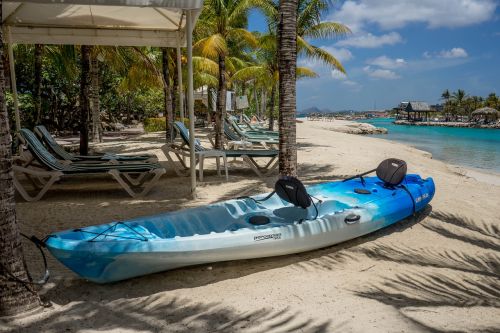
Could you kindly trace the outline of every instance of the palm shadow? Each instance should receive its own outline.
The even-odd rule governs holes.
[[[439,235],[461,242],[474,245],[482,248],[482,252],[467,253],[467,247],[462,247],[450,249],[441,249],[433,247],[413,249],[401,246],[376,245],[363,248],[358,250],[373,259],[408,265],[413,273],[406,273],[386,276],[383,282],[370,284],[360,291],[354,291],[358,296],[378,301],[396,308],[409,320],[416,321],[405,315],[402,310],[409,307],[469,307],[482,306],[500,308],[500,267],[499,244],[496,226],[492,226],[456,215],[433,211],[430,215],[431,219],[421,224],[426,229]],[[414,322],[432,331],[440,331],[421,322]],[[478,331],[493,332],[495,328],[487,328]]]
[[[266,308],[245,312],[238,312],[233,308],[214,302],[199,302],[184,298],[170,298],[159,295],[153,295],[140,299],[132,299],[122,298],[112,302],[94,301],[72,303],[60,309],[55,309],[40,320],[21,327],[11,323],[4,323],[10,332],[62,332],[81,331],[89,329],[103,331],[110,331],[133,330],[133,331],[194,333],[211,332],[240,332],[249,329],[255,331],[255,327],[264,332],[292,332],[321,333],[328,332],[333,329],[331,320],[320,321],[310,318],[303,318],[300,312],[292,311],[288,308],[277,310]],[[340,327],[343,323],[337,323],[335,327]]]

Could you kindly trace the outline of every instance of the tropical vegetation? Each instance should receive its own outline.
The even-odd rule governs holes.
[[[486,97],[477,96],[468,94],[462,89],[452,92],[447,89],[440,95],[443,102],[443,112],[446,119],[451,120],[456,120],[463,117],[471,119],[473,110],[483,107],[489,107],[500,110],[500,97],[495,94],[497,93],[491,93]]]

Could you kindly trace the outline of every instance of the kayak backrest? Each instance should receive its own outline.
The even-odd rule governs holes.
[[[275,184],[275,191],[278,196],[282,199],[294,205],[305,209],[309,207],[312,201],[310,196],[307,192],[304,186],[301,181],[294,177],[289,176],[285,176],[277,181]]]
[[[377,177],[384,181],[385,185],[392,186],[396,186],[400,184],[404,179],[406,175],[407,171],[407,165],[405,161],[393,158],[384,160],[380,163],[376,170]]]

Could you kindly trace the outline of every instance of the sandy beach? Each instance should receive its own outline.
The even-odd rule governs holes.
[[[500,175],[450,165],[434,159],[428,153],[388,140],[335,132],[336,122],[304,122],[297,125],[299,176],[307,184],[329,181],[371,169],[385,158],[394,157],[407,161],[410,173],[433,177],[436,184],[436,195],[426,211],[376,233],[321,250],[279,257],[218,263],[174,270],[107,285],[97,285],[81,279],[49,256],[49,265],[52,277],[41,293],[53,306],[8,322],[0,322],[0,332],[309,332],[497,332],[500,326]],[[236,197],[270,191],[278,175],[259,179],[247,169],[230,169],[228,182],[216,175],[215,168],[208,163],[204,182],[199,184],[197,200],[188,199],[189,179],[176,176],[168,167],[161,149],[164,133],[153,133],[97,145],[97,150],[127,153],[155,153],[168,170],[148,196],[133,200],[108,177],[96,177],[83,181],[65,181],[53,187],[40,202],[28,203],[17,197],[18,218],[22,232],[40,237],[56,231],[192,207]],[[29,266],[35,269],[40,259],[31,246],[26,254]]]

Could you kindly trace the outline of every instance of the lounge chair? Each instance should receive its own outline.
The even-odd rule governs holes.
[[[226,158],[240,158],[260,177],[268,174],[274,170],[278,164],[277,158],[278,154],[278,150],[220,150],[208,149],[202,146],[199,140],[195,140],[195,150],[197,161],[201,159],[200,163],[202,163],[203,157],[206,154],[223,156],[227,174]],[[181,156],[189,156],[189,132],[182,122],[175,122],[174,127],[182,140],[182,145],[168,144],[162,147],[163,150],[170,164],[178,175],[183,175],[170,155],[172,153],[176,156],[185,170],[189,169],[185,164]],[[262,167],[255,160],[255,158],[265,158],[269,159],[268,163]],[[203,165],[200,164],[200,179],[202,179]]]
[[[14,185],[23,198],[27,201],[35,201],[40,200],[50,187],[57,181],[63,177],[78,176],[92,174],[109,174],[117,181],[130,196],[135,197],[141,196],[147,194],[160,177],[165,173],[165,169],[156,163],[123,162],[103,163],[92,164],[58,160],[55,156],[50,153],[33,132],[26,129],[21,129],[20,134],[20,138],[32,157],[31,162],[21,158],[16,159],[16,163],[25,162],[21,165],[14,165]],[[18,174],[25,175],[39,192],[34,195],[29,194],[17,177]],[[35,160],[38,164],[38,167],[33,163]]]
[[[156,155],[120,155],[108,153],[105,153],[101,155],[87,156],[75,155],[67,152],[63,147],[59,145],[44,125],[39,125],[35,127],[35,132],[40,138],[43,143],[59,158],[63,160],[70,161],[85,161],[98,162],[121,161],[143,161],[158,162]]]
[[[235,145],[245,146],[246,141],[251,144],[256,144],[260,145],[266,149],[276,148],[278,146],[279,142],[277,138],[259,138],[253,137],[241,136],[235,132],[227,122],[224,122],[224,132],[225,136],[228,141],[228,145],[231,146],[231,143],[243,143]]]
[[[228,120],[230,124],[233,128],[240,136],[255,139],[266,139],[271,140],[273,139],[278,140],[278,133],[276,132],[272,133],[268,133],[257,131],[244,130],[232,119],[228,119]]]

